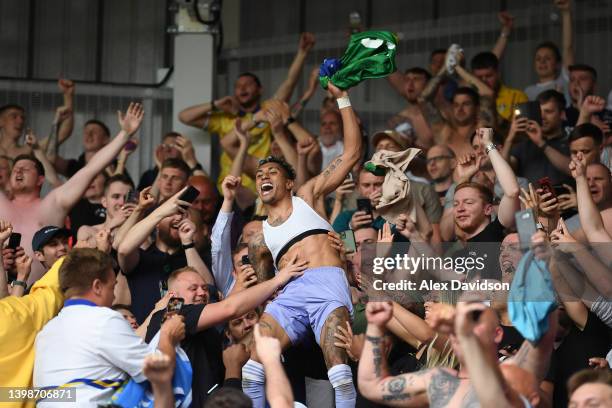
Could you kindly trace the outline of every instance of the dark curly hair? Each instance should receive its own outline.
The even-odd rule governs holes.
[[[282,158],[273,156],[269,156],[265,158],[260,160],[259,159],[259,163],[258,168],[268,163],[275,163],[281,166],[285,172],[287,177],[291,180],[295,180],[296,176],[295,169],[294,171],[293,167]]]

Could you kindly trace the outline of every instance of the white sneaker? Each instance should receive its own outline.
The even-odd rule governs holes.
[[[452,44],[448,49],[445,58],[445,65],[447,73],[450,75],[454,74],[456,66],[458,62],[458,54],[464,51],[462,49],[459,44]]]

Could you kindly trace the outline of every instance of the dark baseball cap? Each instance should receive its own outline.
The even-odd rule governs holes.
[[[39,251],[52,239],[57,236],[68,237],[72,234],[68,229],[55,226],[45,226],[36,232],[33,237],[32,242],[32,249],[35,251]]]

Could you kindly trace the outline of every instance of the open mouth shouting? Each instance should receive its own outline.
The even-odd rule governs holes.
[[[263,196],[265,196],[270,195],[274,187],[272,183],[268,182],[264,182],[263,184],[262,182],[260,189],[262,197]]]

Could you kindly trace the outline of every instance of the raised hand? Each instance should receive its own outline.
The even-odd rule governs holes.
[[[493,129],[491,128],[478,128],[476,132],[483,144],[487,145],[491,143],[493,143]]]
[[[364,211],[356,211],[351,218],[351,220],[349,223],[349,227],[353,230],[355,230],[365,226],[370,226],[373,221],[373,215]]]
[[[385,329],[384,328],[391,318],[393,314],[393,307],[391,302],[386,301],[384,302],[368,302],[366,306],[366,318],[368,323],[376,326],[381,329]]]
[[[548,237],[544,231],[538,230],[531,238],[531,247],[533,251],[536,258],[542,260],[547,260],[550,256],[550,249]]]
[[[236,284],[243,288],[247,288],[257,283],[257,276],[255,270],[251,264],[243,264],[238,268],[238,272],[236,278]]]
[[[483,156],[477,155],[473,153],[470,153],[458,158],[457,163],[456,169],[455,169],[457,178],[459,183],[469,181],[480,169]]]
[[[102,252],[110,253],[111,247],[111,235],[110,230],[106,229],[107,228],[103,228],[95,234],[96,248]]]
[[[345,197],[353,192],[355,188],[355,184],[353,180],[349,179],[346,179],[338,188],[335,192],[335,199],[337,200],[341,200]],[[298,146],[298,154],[299,152],[299,144]]]
[[[512,121],[511,125],[506,142],[513,140],[517,134],[522,132],[526,132],[528,125],[528,119],[525,117],[521,117],[515,116]]]
[[[570,253],[571,252],[579,247],[582,248],[582,245],[579,245],[576,239],[572,236],[567,227],[563,219],[559,217],[559,220],[557,224],[557,228],[550,233],[550,239],[552,246],[557,248],[564,252]],[[570,245],[559,245],[561,244],[572,244]]]
[[[577,208],[577,195],[574,189],[570,185],[564,184],[563,185],[569,192],[565,194],[560,194],[557,198],[559,202],[559,210],[565,210],[573,208]]]
[[[337,87],[330,81],[328,84],[328,90],[335,99],[341,98],[344,97],[348,97],[348,92],[345,90],[341,90]]]
[[[382,229],[378,231],[378,238],[377,242],[380,243],[392,243],[393,241],[393,236],[389,222],[385,222]]]
[[[12,224],[8,221],[0,220],[0,246],[3,246],[4,242],[8,240],[13,230]]]
[[[278,100],[271,100],[266,102],[266,111],[273,111],[281,117],[283,124],[287,122],[287,121],[290,116],[290,109],[289,105],[285,102]]]
[[[155,197],[151,194],[152,186],[149,186],[144,189],[139,193],[138,208],[140,211],[145,210],[152,207],[155,203],[156,201]]]
[[[299,141],[296,146],[296,148],[298,155],[303,156],[307,156],[310,152],[314,150],[318,147],[318,142],[315,140],[310,138],[306,141]],[[337,189],[336,194],[339,193]],[[354,187],[354,182],[353,185]]]
[[[56,110],[53,123],[56,125],[61,123],[69,117],[72,112],[72,111],[69,107],[65,106],[61,106],[57,108],[56,109]]]
[[[414,240],[418,240],[422,241],[423,239],[419,231],[418,230],[416,225],[407,214],[400,214],[396,220],[396,229],[400,234],[409,239]]]
[[[482,312],[486,310],[487,306],[479,302],[472,303],[458,302],[456,309],[454,330],[457,335],[462,336],[472,336],[474,333],[474,329]]]
[[[213,106],[218,109],[224,112],[229,114],[234,115],[238,114],[240,107],[238,100],[235,96],[226,96],[222,98],[213,102]]]
[[[158,386],[168,384],[171,382],[174,374],[174,365],[170,357],[160,351],[146,356],[143,363],[143,373],[148,380],[154,385]]]
[[[183,161],[191,167],[195,166],[197,163],[195,152],[192,141],[188,138],[181,135],[176,138],[176,146],[181,153]]]
[[[570,161],[569,167],[571,174],[574,179],[585,177],[586,165],[586,161],[582,152],[578,152],[575,158]]]
[[[21,281],[27,281],[31,271],[31,267],[33,259],[25,254],[15,259],[15,267],[17,275],[17,279]]]
[[[242,128],[242,122],[240,118],[237,118],[235,122],[234,129],[237,136],[239,140],[241,146],[247,146],[250,144],[250,140],[251,136],[250,133]]]
[[[73,95],[75,90],[75,86],[74,82],[68,79],[63,79],[63,78],[58,80],[58,86],[62,93],[66,95]]]
[[[333,231],[329,231],[328,234],[328,241],[330,244],[330,246],[338,251],[341,257],[345,257],[347,250],[340,236],[337,232]]]
[[[603,111],[606,105],[606,101],[601,97],[593,95],[588,95],[590,96],[585,97],[580,109],[590,114],[592,114]]]
[[[180,213],[185,214],[187,210],[192,204],[188,202],[180,200],[179,198],[183,192],[187,190],[188,186],[179,191],[173,196],[158,207],[154,210],[163,217],[161,218],[165,217]]]
[[[315,43],[315,35],[309,32],[304,32],[300,34],[299,46],[299,50],[304,52],[308,52],[314,47]]]
[[[506,11],[501,11],[503,12],[498,13],[498,19],[502,27],[502,32],[506,33],[504,34],[509,34],[512,30],[514,22],[514,18],[510,13]]]
[[[566,12],[570,11],[571,7],[571,1],[569,0],[555,0],[554,2],[558,9],[562,12]]]
[[[241,183],[241,178],[229,175],[223,179],[222,184],[222,192],[224,199],[231,200],[235,200],[237,190]]]
[[[196,230],[196,226],[192,221],[185,217],[180,223],[178,227],[178,234],[182,244],[185,245],[193,243]]]
[[[530,119],[527,123],[526,135],[527,134],[529,138],[536,146],[541,147],[545,142],[540,125],[536,122]]]
[[[271,130],[274,135],[284,135],[284,124],[281,116],[279,112],[273,109],[267,109],[266,112],[266,119],[270,124]]]
[[[32,129],[28,128],[26,131],[25,142],[32,150],[38,150],[40,149],[40,145],[38,144],[38,140]]]
[[[144,117],[144,110],[141,104],[131,102],[125,114],[118,110],[118,120],[121,130],[125,131],[129,136],[133,135],[137,131],[141,124]]]

